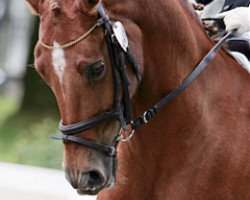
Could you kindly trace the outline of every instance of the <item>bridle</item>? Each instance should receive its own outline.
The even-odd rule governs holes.
[[[103,113],[86,120],[64,126],[61,120],[59,127],[61,134],[53,134],[51,137],[55,139],[63,140],[65,142],[71,142],[91,148],[110,156],[116,156],[117,151],[117,147],[120,141],[128,141],[134,134],[136,129],[145,124],[154,117],[158,110],[159,110],[178,95],[191,84],[193,80],[197,77],[214,57],[225,41],[231,34],[231,32],[227,33],[209,52],[183,82],[177,88],[173,90],[151,108],[145,111],[143,115],[138,117],[134,120],[132,120],[130,95],[129,88],[130,82],[125,62],[126,58],[140,84],[141,76],[136,62],[129,48],[126,34],[122,24],[119,22],[112,23],[109,19],[105,12],[103,5],[100,2],[97,7],[99,18],[91,29],[86,33],[74,41],[61,46],[63,48],[67,48],[86,38],[96,27],[102,26],[104,33],[112,68],[114,83],[114,101],[112,110]],[[111,145],[102,144],[74,135],[83,132],[103,122],[109,121],[110,120],[118,120],[121,128]],[[49,49],[55,48],[40,41],[43,46]],[[121,92],[122,87],[122,97],[120,96]]]
[[[111,61],[112,71],[114,79],[114,92],[113,109],[109,111],[103,113],[86,120],[79,122],[73,124],[65,125],[60,121],[59,128],[62,134],[53,134],[52,137],[54,139],[60,139],[66,142],[72,142],[86,146],[95,149],[104,153],[110,156],[115,156],[117,147],[119,141],[128,139],[121,136],[123,131],[129,132],[130,138],[134,131],[130,128],[132,122],[131,109],[130,94],[129,89],[130,81],[126,67],[125,60],[126,58],[136,76],[138,83],[141,79],[141,76],[138,67],[132,54],[128,46],[127,36],[123,27],[121,23],[119,22],[112,23],[109,19],[105,12],[102,4],[99,4],[97,8],[98,8],[98,14],[99,18],[91,29],[86,33],[74,41],[68,43],[61,46],[61,48],[67,48],[75,44],[85,38],[97,27],[102,26],[104,31],[105,39],[107,44],[109,56]],[[119,120],[120,125],[121,129],[119,133],[116,137],[113,143],[110,145],[99,144],[95,142],[79,137],[73,135],[85,131],[99,124],[109,120]],[[52,49],[53,47],[48,45],[41,42],[42,45],[47,48]],[[122,97],[120,96],[121,92],[120,90],[122,87]]]

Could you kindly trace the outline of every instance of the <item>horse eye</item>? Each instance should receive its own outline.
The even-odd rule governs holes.
[[[88,69],[87,77],[89,81],[97,81],[101,79],[102,78],[103,78],[105,70],[105,62],[104,64],[103,60],[100,60],[92,64],[88,65],[87,69]]]

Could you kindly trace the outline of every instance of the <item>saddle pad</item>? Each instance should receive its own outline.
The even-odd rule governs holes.
[[[246,56],[244,54],[234,51],[229,51],[229,52],[235,59],[244,69],[248,71],[249,74],[250,72],[250,63]]]

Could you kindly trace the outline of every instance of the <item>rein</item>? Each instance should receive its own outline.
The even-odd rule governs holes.
[[[156,104],[151,108],[149,110],[145,111],[143,115],[134,120],[133,126],[133,130],[138,128],[142,125],[146,123],[153,118],[157,111],[159,110],[168,103],[176,97],[194,81],[198,76],[214,58],[219,50],[227,39],[232,33],[233,32],[229,32],[211,49],[197,66],[182,83],[168,94]]]
[[[125,62],[125,58],[128,61],[139,83],[141,79],[141,76],[135,60],[129,49],[127,37],[125,31],[121,22],[111,22],[105,12],[103,6],[100,2],[97,6],[99,18],[93,27],[81,37],[69,43],[59,46],[62,48],[66,48],[72,46],[85,38],[97,27],[102,26],[104,31],[106,41],[111,62],[114,81],[114,105],[112,110],[103,113],[86,120],[64,126],[61,120],[59,127],[62,134],[53,134],[51,137],[55,139],[63,140],[65,142],[71,142],[91,148],[101,152],[108,156],[116,156],[117,152],[117,148],[120,141],[127,141],[131,139],[135,132],[135,130],[152,119],[160,109],[176,97],[196,79],[199,74],[204,70],[207,65],[215,56],[218,51],[232,32],[227,33],[207,54],[197,66],[181,84],[177,88],[173,90],[151,108],[145,111],[143,115],[138,117],[132,121],[130,95],[128,87],[130,83]],[[74,135],[87,130],[102,122],[108,121],[109,120],[119,120],[121,128],[111,145],[101,144]],[[55,47],[47,45],[41,43],[45,48],[54,49]],[[121,87],[122,89],[123,98],[119,96]]]

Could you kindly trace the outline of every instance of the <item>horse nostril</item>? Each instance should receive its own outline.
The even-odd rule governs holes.
[[[89,178],[88,185],[93,188],[94,187],[102,185],[102,184],[104,181],[103,177],[102,176],[99,172],[95,171],[90,171],[89,174]]]

